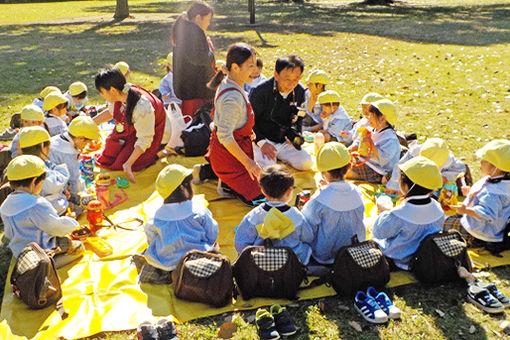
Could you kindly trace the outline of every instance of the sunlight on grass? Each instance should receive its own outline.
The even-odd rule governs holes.
[[[116,26],[106,27],[97,30],[96,33],[101,34],[108,35],[113,34],[111,35],[119,34],[123,34],[133,32],[137,30],[137,25],[114,25]]]

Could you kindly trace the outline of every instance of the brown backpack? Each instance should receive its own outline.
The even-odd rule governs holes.
[[[266,240],[266,246],[250,246],[244,249],[239,257],[233,265],[233,274],[241,294],[245,300],[255,297],[284,298],[293,300],[297,298],[297,293],[302,282],[306,276],[306,268],[299,260],[293,251],[287,247],[272,247],[272,244]]]
[[[217,307],[221,307],[231,303],[234,290],[234,285],[231,264],[228,258],[223,255],[204,251],[192,250],[187,253],[182,257],[177,266],[172,273],[172,279],[175,296],[181,299],[208,304]]]
[[[13,293],[32,309],[40,309],[54,304],[62,317],[65,318],[65,312],[63,311],[61,299],[62,297],[61,283],[56,270],[53,258],[46,253],[36,242],[31,242],[23,249],[17,259],[12,272],[10,280],[13,287]]]

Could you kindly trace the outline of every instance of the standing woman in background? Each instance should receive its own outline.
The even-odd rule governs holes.
[[[197,109],[206,103],[211,102],[214,97],[214,91],[207,88],[207,84],[214,75],[216,70],[213,44],[206,33],[211,21],[213,14],[213,9],[207,4],[203,2],[194,2],[188,10],[179,17],[172,27],[171,38],[173,49],[174,90],[177,97],[182,100],[182,114],[193,116]]]

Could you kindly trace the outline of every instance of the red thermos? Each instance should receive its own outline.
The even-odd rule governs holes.
[[[103,205],[100,201],[96,200],[93,200],[88,203],[87,208],[87,218],[91,226],[98,225],[102,225],[103,219]]]

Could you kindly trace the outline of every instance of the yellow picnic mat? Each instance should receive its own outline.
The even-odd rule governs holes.
[[[131,256],[144,250],[147,246],[143,228],[133,231],[106,229],[103,237],[113,247],[114,252],[111,256],[100,258],[90,251],[78,262],[59,269],[59,273],[62,283],[64,308],[70,315],[63,321],[53,307],[40,310],[31,310],[13,295],[9,280],[14,261],[12,261],[5,287],[4,296],[0,316],[0,339],[55,339],[61,337],[68,339],[80,338],[107,331],[118,331],[136,328],[139,323],[146,320],[153,321],[160,317],[172,315],[180,322],[236,310],[251,309],[277,302],[283,304],[289,303],[288,300],[277,301],[268,299],[256,298],[245,302],[241,298],[233,304],[222,308],[214,308],[198,303],[194,303],[176,299],[170,285],[137,284],[137,270],[131,262]],[[195,164],[205,162],[203,158],[188,158],[172,156],[136,174],[137,182],[125,190],[129,197],[127,201],[106,212],[116,224],[138,218],[146,221],[162,203],[162,199],[154,192],[154,181],[160,170],[168,163],[179,163],[190,168]],[[233,261],[237,256],[233,243],[235,227],[250,209],[235,199],[228,199],[218,196],[216,192],[216,181],[195,186],[195,199],[205,201],[219,225],[218,241],[222,252]],[[510,264],[510,252],[505,252],[503,258],[497,258],[484,254],[473,254],[473,260],[477,263],[494,266]],[[372,198],[375,186],[363,184],[361,189],[365,193],[367,224],[373,221],[376,211]],[[314,172],[295,172],[297,192],[303,189],[315,189]],[[300,299],[309,299],[335,295],[334,290],[323,285],[312,289],[301,291],[299,295]],[[388,286],[392,287],[416,282],[412,275],[402,272],[396,272],[391,274],[391,280]],[[110,197],[120,193],[120,189],[110,185]],[[119,172],[111,172],[112,176],[123,175]],[[83,216],[81,222],[85,223]]]

